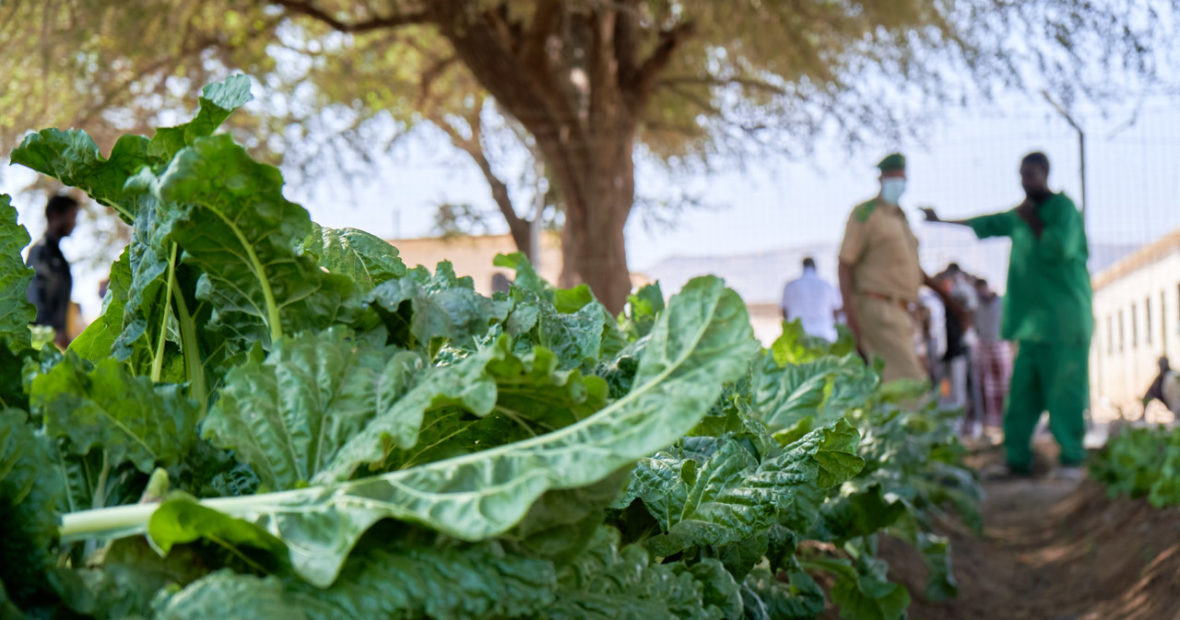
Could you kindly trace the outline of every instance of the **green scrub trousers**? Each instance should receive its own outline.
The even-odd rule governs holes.
[[[1088,376],[1089,346],[1036,342],[1020,342],[1012,373],[1009,397],[1004,420],[1004,436],[1008,464],[1013,471],[1029,473],[1033,465],[1032,437],[1043,412],[1048,411],[1050,431],[1061,448],[1060,460],[1063,465],[1072,466],[1082,465],[1086,457],[1083,441],[1085,433],[1084,412],[1088,405]]]

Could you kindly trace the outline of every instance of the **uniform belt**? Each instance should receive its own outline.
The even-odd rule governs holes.
[[[911,308],[911,303],[908,301],[902,298],[881,293],[869,291],[860,291],[859,294],[871,298],[885,301],[897,306],[908,312]]]

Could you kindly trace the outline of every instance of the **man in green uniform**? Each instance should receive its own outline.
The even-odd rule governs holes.
[[[1080,477],[1086,455],[1083,444],[1085,429],[1083,413],[1088,405],[1088,364],[1092,322],[1090,277],[1087,270],[1088,246],[1081,216],[1066,194],[1053,192],[1048,188],[1049,160],[1043,153],[1035,152],[1024,157],[1019,171],[1027,200],[1010,211],[946,223],[968,225],[979,238],[1005,236],[1012,239],[1006,296],[1003,303],[1002,338],[1018,343],[1004,423],[1008,469],[1013,474],[1030,474],[1033,458],[1030,440],[1043,411],[1049,410],[1051,431],[1061,448],[1061,475],[1071,478]],[[924,209],[927,221],[943,222],[932,209]]]
[[[929,377],[917,355],[915,322],[912,313],[921,286],[933,284],[919,265],[918,243],[898,202],[905,189],[906,163],[903,155],[894,152],[879,163],[881,191],[878,196],[855,207],[849,217],[839,254],[839,281],[848,325],[855,336],[859,349],[868,357],[879,357],[884,361],[883,380],[888,381],[899,379],[925,380]]]

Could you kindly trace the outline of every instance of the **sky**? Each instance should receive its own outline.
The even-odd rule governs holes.
[[[926,137],[898,143],[867,144],[852,150],[835,139],[817,143],[807,160],[765,160],[695,176],[673,176],[644,164],[637,169],[637,191],[646,196],[675,195],[679,186],[699,191],[709,207],[684,210],[674,228],[648,227],[635,217],[627,229],[629,265],[639,272],[670,256],[719,256],[838,241],[851,208],[878,192],[875,164],[885,153],[899,149],[909,156],[908,189],[902,202],[921,237],[922,227],[918,206],[935,206],[945,219],[1010,208],[1023,198],[1017,174],[1020,157],[1032,150],[1045,150],[1052,163],[1051,184],[1081,201],[1077,134],[1046,102],[1033,97],[1011,97],[985,106],[948,110],[918,132]],[[1173,203],[1180,192],[1176,163],[1180,158],[1180,108],[1165,97],[1151,97],[1104,110],[1081,110],[1076,115],[1087,133],[1087,228],[1092,242],[1145,244],[1180,226],[1180,211]],[[432,235],[434,207],[442,202],[466,202],[492,210],[487,186],[476,168],[440,137],[426,136],[397,157],[375,165],[371,172],[348,180],[327,174],[287,187],[287,196],[309,209],[312,219],[328,227],[358,227],[388,239]],[[76,273],[75,296],[87,318],[101,311],[96,284],[105,272]],[[34,178],[30,171],[13,166],[0,169],[0,192],[17,192]],[[43,231],[42,206],[17,198],[16,207],[34,239]],[[63,242],[63,253],[75,262],[91,251],[84,222],[75,237]],[[817,257],[822,265],[835,257]]]

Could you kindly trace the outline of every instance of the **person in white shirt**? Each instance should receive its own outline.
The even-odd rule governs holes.
[[[841,306],[835,287],[818,276],[814,259],[809,256],[803,260],[803,272],[801,277],[788,283],[784,289],[781,307],[785,319],[789,321],[800,320],[804,331],[809,335],[833,342],[838,338],[835,322]]]

